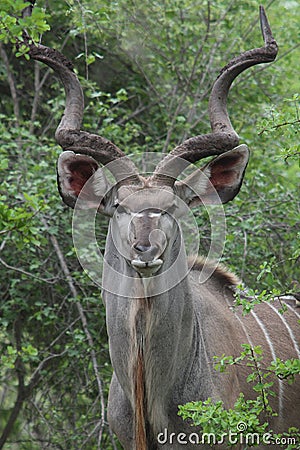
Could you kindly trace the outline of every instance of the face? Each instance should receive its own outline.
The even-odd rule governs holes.
[[[115,201],[115,213],[112,218],[111,225],[112,237],[118,250],[125,258],[135,271],[144,277],[151,276],[159,271],[164,262],[165,252],[176,227],[177,223],[175,218],[179,211],[178,199],[171,188],[165,187],[160,188],[156,187],[149,187],[139,188],[135,186],[123,186],[118,189]]]
[[[201,170],[197,169],[190,175],[181,181],[177,181],[171,186],[160,180],[162,186],[158,186],[158,181],[151,177],[135,176],[135,185],[127,185],[120,182],[112,184],[108,181],[103,171],[92,157],[75,153],[71,151],[65,151],[60,155],[57,166],[59,189],[62,197],[67,205],[83,210],[92,209],[111,217],[110,229],[112,238],[116,249],[138,274],[144,277],[152,275],[160,270],[166,260],[165,268],[170,268],[175,254],[175,248],[182,257],[184,247],[181,237],[181,231],[176,219],[189,212],[189,208],[201,205],[226,203],[234,198],[240,188],[250,152],[245,145],[241,145],[218,156],[207,164]]]

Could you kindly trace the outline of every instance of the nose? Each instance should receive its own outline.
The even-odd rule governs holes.
[[[133,259],[131,260],[131,264],[134,269],[141,275],[146,277],[151,276],[159,270],[163,263],[163,259],[161,257],[165,249],[166,245],[166,237],[164,233],[158,229],[153,230],[147,235],[144,233],[133,243],[132,248],[133,253],[132,254]]]
[[[139,259],[145,262],[149,262],[153,260],[158,258],[161,253],[161,250],[159,246],[155,245],[151,245],[151,243],[135,243],[132,247],[135,254]]]
[[[133,247],[135,251],[139,254],[145,253],[149,251],[149,249],[150,251],[152,247],[149,243],[149,245],[143,245],[138,243],[133,246]]]
[[[132,266],[140,275],[144,277],[148,277],[154,275],[160,268],[163,263],[163,260],[159,258],[161,251],[160,247],[151,244],[147,245],[145,244],[137,243],[132,246],[133,251],[134,249],[135,257],[131,261]]]
[[[159,258],[163,253],[167,243],[165,234],[162,230],[156,229],[152,230],[148,236],[143,236],[135,241],[132,245],[132,249],[136,256],[137,256],[143,261],[148,262],[155,259]]]
[[[158,257],[161,255],[161,248],[156,245],[151,245],[151,243],[144,243],[136,242],[132,247],[135,255],[131,262],[133,268],[141,275],[146,277],[151,276],[158,271],[164,261]]]

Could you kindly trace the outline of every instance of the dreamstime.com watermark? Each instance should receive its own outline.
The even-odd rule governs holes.
[[[212,433],[205,433],[201,434],[194,432],[188,433],[180,432],[176,433],[172,432],[169,433],[168,429],[166,428],[157,435],[157,442],[161,445],[179,445],[212,445],[210,446],[220,445],[226,443],[230,446],[233,445],[242,444],[247,446],[272,445],[295,445],[298,443],[296,437],[288,436],[283,436],[277,437],[272,434],[267,432],[261,435],[259,433],[247,432],[247,424],[242,421],[238,423],[236,431],[230,431],[219,435]]]

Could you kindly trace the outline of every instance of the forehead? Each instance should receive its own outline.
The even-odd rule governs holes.
[[[164,211],[174,204],[176,198],[174,193],[172,189],[168,187],[148,187],[126,186],[121,186],[118,190],[117,196],[118,198],[118,203],[132,212],[138,212],[142,211],[146,209],[152,208]]]

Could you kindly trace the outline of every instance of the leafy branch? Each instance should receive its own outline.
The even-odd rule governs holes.
[[[26,30],[26,35],[29,35],[33,42],[38,42],[41,34],[51,29],[47,21],[47,16],[44,10],[38,7],[33,8],[34,1],[29,1],[25,2],[22,0],[5,0],[1,2],[0,17],[0,41],[6,44],[11,43],[17,47],[16,56],[21,56],[23,55],[28,59],[27,51],[29,50],[26,38],[24,40],[24,30]]]
[[[238,365],[249,368],[251,371],[247,378],[247,382],[253,384],[252,388],[257,395],[256,399],[246,399],[244,394],[240,393],[232,408],[226,409],[222,400],[215,402],[210,398],[204,401],[192,402],[179,406],[179,414],[184,420],[191,419],[193,426],[199,427],[202,435],[208,434],[213,434],[219,443],[227,436],[226,444],[230,447],[237,445],[227,438],[233,433],[246,432],[250,434],[252,433],[261,438],[257,440],[261,442],[267,431],[272,440],[278,439],[283,436],[296,436],[295,440],[288,447],[289,450],[298,448],[297,440],[300,436],[297,429],[290,430],[286,433],[279,435],[270,430],[268,422],[266,418],[278,415],[272,408],[270,404],[269,398],[276,396],[272,388],[274,375],[280,379],[287,379],[291,384],[294,380],[296,375],[300,375],[300,360],[294,359],[283,361],[278,358],[269,365],[264,366],[263,354],[261,346],[252,347],[250,344],[242,344],[242,351],[238,357],[222,355],[221,357],[215,357],[215,369],[221,373],[226,372],[229,367]]]
[[[300,96],[297,92],[292,98],[285,98],[281,104],[269,107],[266,111],[265,117],[262,118],[258,124],[259,132],[259,136],[266,134],[272,134],[274,138],[284,136],[285,140],[288,144],[288,146],[282,148],[280,156],[287,160],[288,158],[297,159],[300,155],[300,149],[298,136],[300,120],[299,103]]]

